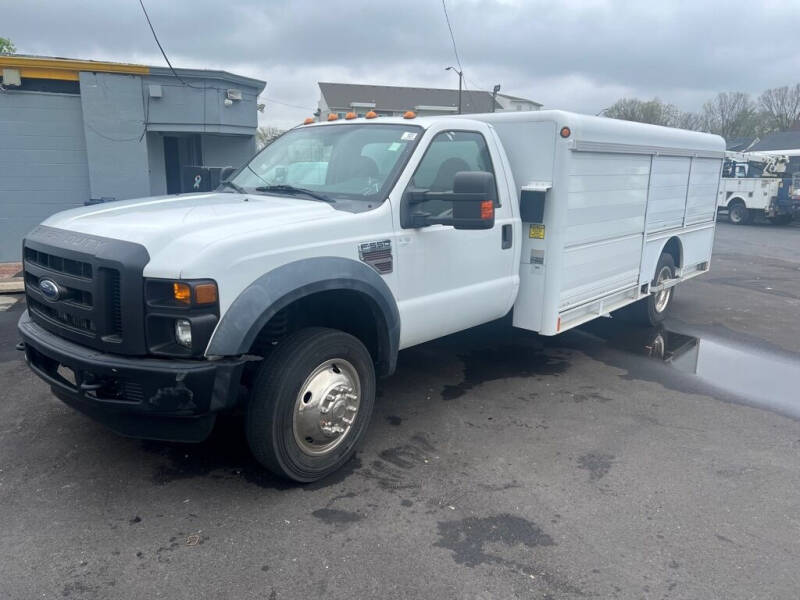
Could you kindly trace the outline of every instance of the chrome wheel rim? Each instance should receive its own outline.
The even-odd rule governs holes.
[[[658,292],[655,297],[655,310],[659,313],[663,312],[666,308],[669,302],[673,288],[666,288],[668,289],[663,289]],[[660,271],[657,278],[656,283],[658,285],[670,279],[672,274],[670,266],[664,266]]]
[[[296,443],[303,453],[313,456],[320,456],[330,453],[346,439],[351,430],[360,406],[361,393],[360,380],[356,370],[347,360],[335,358],[325,361],[312,371],[300,388],[293,412],[293,432]]]

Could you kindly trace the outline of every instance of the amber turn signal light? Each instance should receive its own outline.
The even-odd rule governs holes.
[[[481,201],[480,212],[480,216],[481,220],[489,220],[493,218],[494,214],[494,202],[491,200]]]
[[[195,299],[195,303],[199,305],[212,304],[216,303],[218,298],[217,286],[213,283],[205,283],[196,285],[194,289]]]
[[[189,305],[191,302],[191,290],[190,286],[184,283],[175,282],[173,285],[173,294],[174,300],[180,303]]]

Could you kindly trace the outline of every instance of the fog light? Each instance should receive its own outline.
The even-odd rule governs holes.
[[[175,322],[175,338],[178,344],[191,349],[192,343],[191,323],[185,319],[177,319]]]

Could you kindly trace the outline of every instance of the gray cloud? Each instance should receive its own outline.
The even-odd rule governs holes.
[[[800,81],[800,57],[794,39],[800,0],[762,3],[709,0],[662,2],[590,0],[572,2],[491,0],[448,0],[449,9],[469,87],[475,88],[501,83],[505,92],[537,99],[549,106],[596,113],[622,95],[657,96],[691,110],[720,90],[740,90],[756,94],[767,88]],[[319,80],[431,86],[455,86],[455,78],[443,68],[455,62],[439,0],[322,2],[309,0],[277,1],[145,0],[166,51],[176,66],[219,68],[267,80],[265,121],[281,125],[297,122],[317,106]],[[12,38],[23,53],[163,64],[136,0],[60,2],[29,0],[4,3],[0,35]],[[295,108],[275,103],[270,98],[308,108]]]

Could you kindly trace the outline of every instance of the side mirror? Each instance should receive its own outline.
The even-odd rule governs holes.
[[[453,213],[452,224],[455,229],[475,230],[490,229],[494,226],[495,214],[495,207],[497,196],[495,181],[493,173],[480,171],[478,172],[460,172],[455,175],[453,191]]]
[[[432,192],[415,189],[408,189],[404,196],[403,209],[401,213],[402,226],[408,228],[419,228],[434,224],[449,225],[457,229],[471,230],[491,229],[494,225],[494,210],[497,198],[495,180],[492,173],[480,171],[473,172],[463,171],[455,174],[453,192]],[[452,216],[444,217],[434,216],[419,210],[419,205],[432,199],[452,203]]]
[[[225,181],[238,170],[232,166],[228,166],[222,168],[220,172],[220,181]]]

